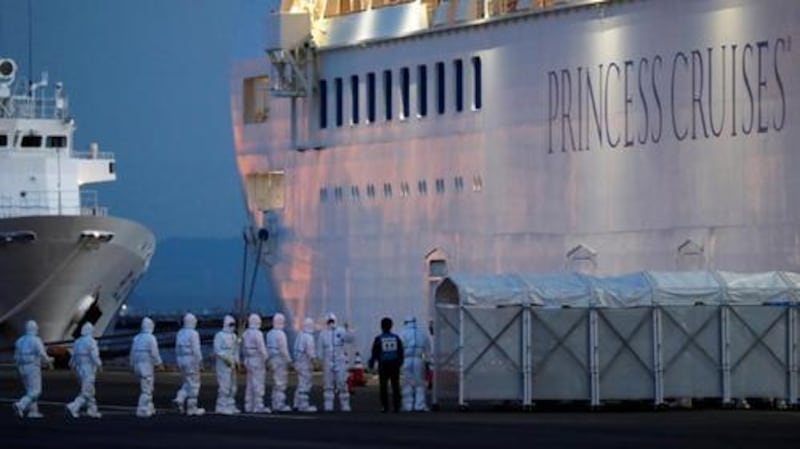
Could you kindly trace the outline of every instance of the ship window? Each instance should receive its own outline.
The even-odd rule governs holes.
[[[7,135],[4,134],[0,134],[0,147],[6,147],[8,144],[8,140]]]
[[[328,103],[327,80],[319,80],[319,125],[321,129],[327,128],[328,112]]]
[[[472,57],[473,75],[473,82],[474,84],[473,88],[474,92],[473,101],[473,109],[478,110],[482,108],[482,80],[481,61],[480,57]]]
[[[392,120],[392,72],[389,70],[384,70],[383,74],[384,88],[385,119],[388,121]]]
[[[375,75],[374,71],[367,74],[367,122],[370,123],[374,122],[376,118],[376,84]]]
[[[420,180],[422,181],[418,181],[418,191],[420,195],[426,195],[427,193],[427,182],[424,180]]]
[[[243,103],[244,113],[243,119],[245,124],[260,123],[267,120],[269,112],[268,102],[269,82],[269,77],[265,76],[257,76],[243,79]]]
[[[342,78],[338,77],[334,79],[335,87],[335,116],[336,126],[339,127],[343,126],[343,82]]]
[[[473,191],[478,192],[482,191],[483,184],[482,179],[480,175],[475,175],[473,178]]]
[[[352,199],[356,201],[360,199],[360,192],[358,186],[351,186],[351,193]]]
[[[463,189],[463,177],[459,176],[458,176],[454,178],[454,187],[456,192],[461,192]]]
[[[407,118],[410,114],[410,72],[408,67],[402,68],[400,73],[401,77],[401,95],[402,107],[401,118]]]
[[[445,184],[444,179],[440,178],[438,178],[435,183],[436,187],[436,190],[437,194],[441,194],[445,192]]]
[[[402,197],[406,197],[410,195],[410,188],[408,183],[406,182],[402,182],[401,185],[401,195]]]
[[[322,187],[321,189],[320,187],[320,201],[322,202],[326,202],[328,198],[328,190],[326,187]]]
[[[357,75],[352,75],[350,79],[351,90],[352,110],[352,119],[351,123],[356,125],[359,121],[359,79]]]
[[[445,90],[445,67],[443,62],[437,62],[435,68],[436,68],[437,90],[436,88],[437,102],[437,110],[438,114],[445,114],[445,97],[446,99]]]
[[[369,198],[373,198],[375,195],[375,188],[373,184],[368,184],[366,189],[367,193],[367,195]]]
[[[334,196],[337,201],[341,201],[343,198],[343,191],[342,187],[335,187],[334,192]]]
[[[22,137],[21,146],[28,148],[36,148],[41,147],[42,143],[42,136],[34,135],[26,135]]]
[[[429,262],[429,270],[428,277],[438,277],[442,278],[447,276],[447,264],[445,260],[438,259],[434,259]]]
[[[67,136],[57,135],[55,136],[47,136],[46,141],[46,146],[50,148],[67,148]]]
[[[427,66],[423,65],[418,65],[418,92],[417,90],[418,97],[418,113],[419,117],[425,117],[427,114],[427,105],[428,101],[427,96]]]
[[[392,196],[392,187],[390,183],[385,183],[384,186],[384,196],[387,197],[387,198]]]
[[[454,61],[455,81],[454,91],[455,97],[455,110],[460,113],[463,109],[464,104],[463,97],[464,92],[463,85],[463,61],[459,59]]]

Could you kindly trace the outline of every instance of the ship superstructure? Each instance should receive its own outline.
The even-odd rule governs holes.
[[[411,312],[427,320],[432,313],[431,291],[447,273],[551,272],[564,270],[609,275],[645,270],[800,271],[800,187],[796,116],[800,68],[791,40],[800,27],[800,4],[792,1],[584,1],[580,2],[458,1],[393,2],[286,2],[258,19],[264,28],[261,53],[237,63],[232,80],[232,114],[238,165],[253,225],[270,231],[261,256],[281,305],[299,319],[332,311],[342,315],[367,337],[385,314],[400,319]]]
[[[23,331],[25,320],[34,319],[39,323],[41,337],[47,342],[71,340],[85,321],[93,322],[99,334],[105,330],[148,265],[155,246],[153,234],[140,224],[106,215],[108,210],[97,202],[97,192],[80,188],[88,184],[114,181],[116,177],[114,154],[100,152],[97,143],[84,152],[73,150],[75,120],[69,115],[67,98],[60,82],[50,89],[46,73],[35,83],[17,82],[17,65],[13,59],[0,58],[0,286],[0,338],[9,343]]]

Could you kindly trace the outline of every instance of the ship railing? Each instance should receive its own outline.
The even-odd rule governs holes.
[[[98,198],[98,192],[93,190],[83,190],[78,192],[74,191],[24,191],[17,195],[0,195],[0,218],[43,215],[100,216],[106,216],[108,212],[107,208],[99,205]]]
[[[90,160],[94,159],[103,160],[112,160],[116,158],[113,152],[105,152],[83,151],[71,151],[71,157],[79,159],[85,159]]]
[[[15,85],[13,95],[7,98],[0,100],[0,118],[43,119],[68,119],[68,103],[67,99],[63,94],[60,88],[56,88],[55,95],[51,96],[46,93],[52,91],[42,87],[29,91],[29,84],[27,81],[18,79]]]
[[[535,11],[553,9],[605,2],[606,0],[329,0],[315,2],[315,6],[322,5],[325,9],[322,16],[329,18],[362,12],[369,10],[395,6],[420,1],[426,5],[429,13],[433,16],[439,15],[444,16],[430,21],[435,25],[502,16],[508,14],[526,11]]]

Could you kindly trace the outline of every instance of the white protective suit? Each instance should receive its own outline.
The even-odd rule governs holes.
[[[416,317],[408,317],[404,323],[404,327],[400,333],[400,337],[402,341],[404,350],[404,360],[401,373],[402,385],[402,410],[407,411],[427,411],[426,400],[426,386],[424,377],[425,371],[425,359],[430,358],[431,348],[431,341],[428,332],[417,326]]]
[[[232,415],[241,412],[236,406],[235,397],[237,389],[236,366],[240,364],[238,338],[236,332],[236,321],[232,316],[226,315],[223,320],[223,326],[222,330],[216,333],[214,340],[213,347],[216,360],[215,366],[218,385],[218,391],[215,412],[219,414]]]
[[[76,372],[80,385],[80,393],[74,400],[66,405],[67,412],[74,418],[78,418],[83,407],[85,407],[87,416],[94,418],[100,418],[95,397],[95,387],[96,373],[102,366],[97,342],[92,335],[94,329],[92,324],[87,322],[81,327],[81,337],[76,340],[74,344],[69,364]]]
[[[54,359],[48,356],[42,341],[38,336],[38,325],[34,320],[26,321],[25,334],[16,341],[14,357],[26,394],[12,405],[18,417],[39,418],[43,416],[39,411],[37,402],[42,390],[41,369],[44,364],[52,369]]]
[[[155,414],[155,408],[152,401],[154,384],[154,367],[163,365],[160,355],[156,338],[153,334],[154,328],[154,323],[148,316],[142,319],[141,328],[141,332],[135,336],[131,347],[130,358],[130,364],[134,371],[140,380],[140,393],[136,415],[139,417],[149,417]]]
[[[336,325],[336,316],[330,312],[327,316],[327,328],[320,333],[321,356],[323,367],[323,383],[324,411],[333,411],[335,396],[338,392],[341,411],[350,412],[349,391],[346,383],[347,375],[347,367],[345,351],[345,344],[353,342],[353,336],[343,328]]]
[[[183,382],[173,401],[179,412],[192,416],[205,414],[205,410],[198,407],[198,397],[201,384],[200,379],[200,373],[202,362],[202,357],[199,334],[196,329],[197,319],[193,314],[187,313],[183,319],[183,328],[177,333],[175,343],[175,351],[177,363]]]
[[[310,317],[304,320],[302,332],[296,337],[294,348],[294,366],[297,373],[298,381],[294,396],[294,408],[299,411],[304,412],[316,412],[317,408],[309,403],[309,396],[312,386],[312,381],[313,361],[316,357],[316,351],[314,337],[314,322]]]
[[[273,376],[272,401],[272,410],[276,412],[287,412],[292,410],[286,403],[286,390],[288,382],[288,369],[292,361],[291,356],[289,352],[287,338],[284,330],[285,324],[285,316],[280,313],[276,313],[273,318],[273,328],[266,335],[266,344],[269,357],[270,370]]]
[[[262,324],[261,319],[257,314],[251,314],[248,319],[248,328],[244,333],[242,339],[242,353],[247,374],[246,381],[245,404],[244,408],[246,412],[253,413],[271,413],[270,409],[264,406],[266,367],[266,362],[269,358],[266,347],[263,334],[260,329]]]

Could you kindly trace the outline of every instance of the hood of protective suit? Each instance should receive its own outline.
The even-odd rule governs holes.
[[[303,332],[309,333],[313,333],[314,329],[314,321],[310,318],[306,318],[303,323],[303,327],[302,328]]]
[[[278,329],[280,330],[284,329],[285,325],[285,316],[281,313],[276,313],[273,317],[272,321],[274,329]]]
[[[337,319],[335,314],[331,312],[326,315],[326,323],[328,327],[333,327],[336,325],[336,321]]]
[[[259,315],[255,314],[251,314],[248,318],[248,328],[253,329],[260,329],[262,324],[262,321]]]
[[[141,330],[143,333],[147,333],[149,334],[153,333],[154,329],[154,324],[153,320],[148,317],[144,317],[141,323]]]
[[[81,331],[81,335],[84,336],[92,336],[94,328],[93,327],[92,323],[87,322],[82,326]]]
[[[26,334],[30,335],[34,335],[34,336],[38,334],[38,325],[35,320],[30,320],[26,322],[25,329]]]
[[[193,329],[195,329],[197,325],[197,318],[191,313],[187,313],[183,318],[183,324],[184,328]]]
[[[223,320],[223,330],[226,332],[233,333],[235,330],[236,323],[235,319],[231,316],[230,315],[226,315]]]

